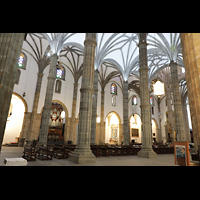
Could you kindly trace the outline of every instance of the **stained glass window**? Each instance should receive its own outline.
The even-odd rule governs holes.
[[[150,98],[150,105],[153,106],[154,106],[154,100],[152,95]]]
[[[58,78],[62,78],[63,71],[61,69],[57,69],[57,73],[56,77]]]
[[[111,85],[111,94],[117,95],[117,87],[113,82]]]
[[[132,100],[132,105],[137,105],[137,97],[135,95]]]
[[[26,69],[26,57],[24,53],[21,53],[18,60],[18,67],[24,69]]]
[[[56,74],[56,78],[65,80],[65,70],[63,66],[59,65],[58,64]]]

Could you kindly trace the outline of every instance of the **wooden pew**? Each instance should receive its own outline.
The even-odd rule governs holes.
[[[31,146],[32,145],[26,145],[25,147],[24,145],[24,149],[23,156],[22,157],[28,161],[35,161],[36,159],[36,148]]]
[[[53,149],[52,148],[47,146],[48,147],[39,146],[37,149],[37,158],[41,160],[52,160],[53,154]]]
[[[93,154],[97,157],[100,157],[101,153],[101,148],[100,150],[99,145],[91,145],[91,149]]]
[[[68,155],[69,149],[62,145],[60,146],[54,146],[53,149],[53,157],[59,159],[64,159],[68,158]]]

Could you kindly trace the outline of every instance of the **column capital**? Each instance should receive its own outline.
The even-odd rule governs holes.
[[[178,64],[178,63],[172,60],[171,59],[169,66],[177,66]]]
[[[81,92],[93,92],[95,90],[93,88],[89,87],[85,88],[81,88],[80,91]]]
[[[141,46],[139,45],[143,45],[148,46],[148,43],[145,41],[143,40],[136,45],[139,47]]]
[[[95,45],[95,48],[97,46],[96,37],[96,33],[86,33],[85,42],[84,40],[84,45],[86,45],[86,43],[91,43]]]
[[[74,87],[78,87],[78,84],[80,83],[74,82]]]
[[[37,73],[39,77],[40,75],[42,78],[44,74],[42,73]]]

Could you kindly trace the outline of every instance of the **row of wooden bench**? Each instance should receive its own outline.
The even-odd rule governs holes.
[[[41,160],[52,160],[52,157],[59,159],[67,159],[69,153],[74,151],[76,147],[76,145],[51,145],[46,147],[40,146],[37,147],[27,146],[24,147],[24,153],[23,158],[27,159],[29,161],[35,161],[36,159],[37,158]],[[106,157],[111,156],[119,156],[132,155],[136,155],[140,151],[141,147],[126,146],[122,145],[123,146],[107,145],[91,145],[91,149],[93,154],[97,157],[106,156]],[[160,148],[153,148],[156,153],[159,154],[173,154],[174,152],[174,148],[171,148],[164,147]]]
[[[137,155],[137,154],[141,149],[141,147],[135,147],[131,145],[126,146],[124,145],[120,146],[116,146],[112,145],[113,146],[101,145],[91,145],[91,149],[93,153],[96,157],[105,156],[118,156],[133,155]],[[158,154],[173,154],[174,152],[174,148],[163,147],[155,148],[153,146],[153,150]]]
[[[29,161],[34,161],[37,159],[35,158],[42,160],[52,160],[53,157],[59,159],[69,158],[68,157],[68,153],[74,151],[76,146],[74,145],[69,145],[63,146],[61,145],[57,146],[51,145],[46,147],[42,146],[38,146],[34,147],[32,145],[28,145],[24,147],[23,158]]]

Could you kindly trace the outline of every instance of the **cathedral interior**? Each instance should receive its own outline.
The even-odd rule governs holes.
[[[74,147],[73,151],[69,152],[69,159],[76,163],[96,163],[97,152],[91,151],[91,146],[141,146],[140,150],[135,154],[145,158],[156,158],[158,152],[152,147],[173,147],[174,142],[181,141],[186,141],[194,146],[193,153],[197,156],[200,146],[200,105],[198,98],[200,91],[200,33],[195,33],[0,33],[0,150],[5,146],[15,146],[22,147],[36,144],[44,147],[56,145],[70,145]]]

